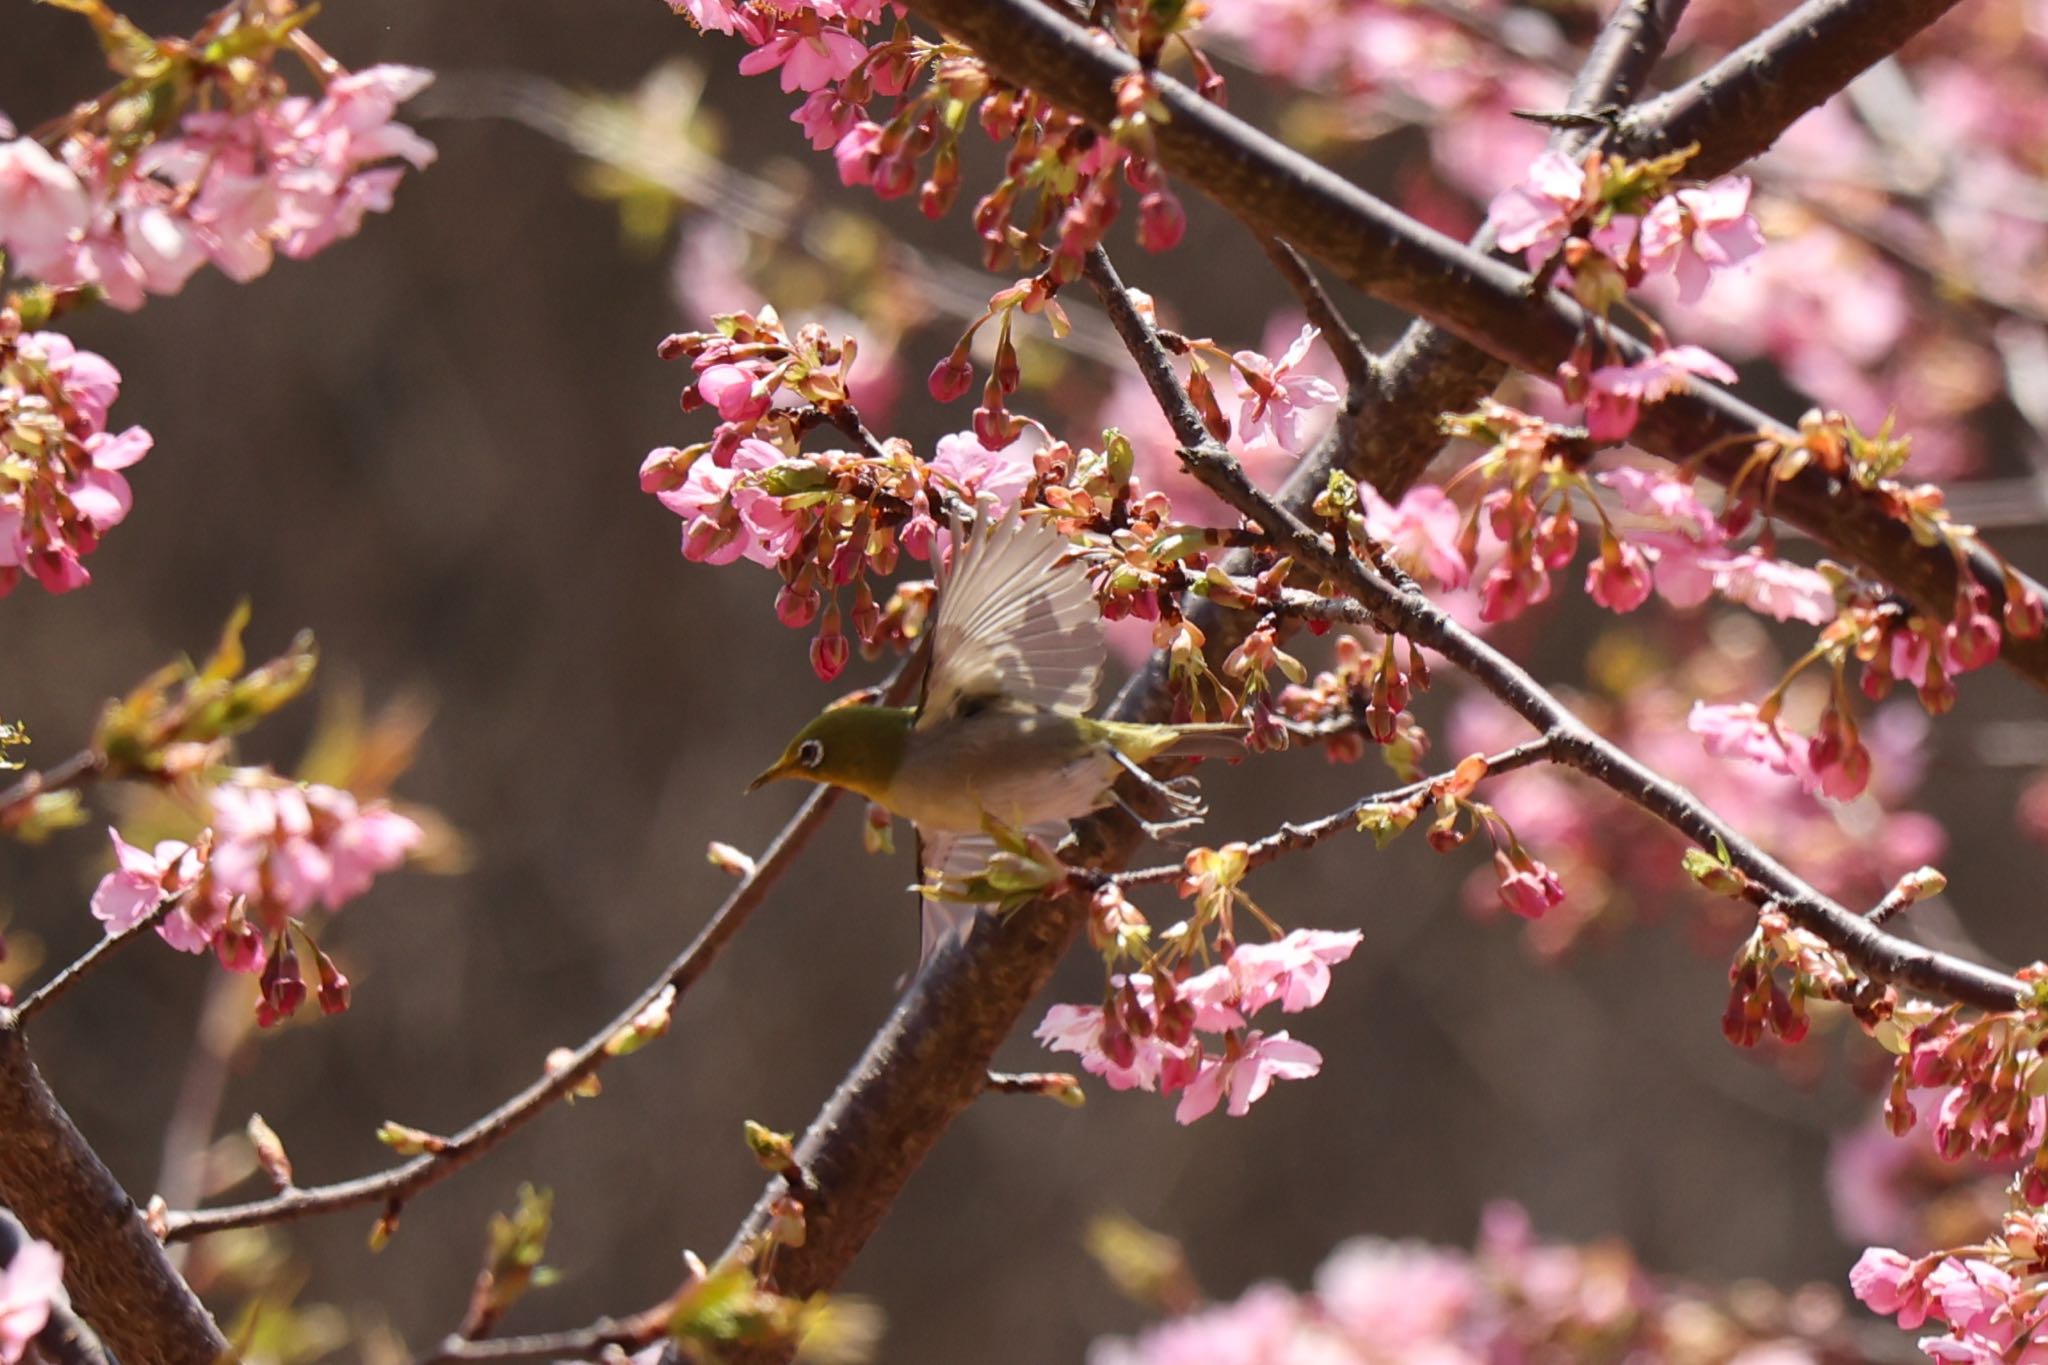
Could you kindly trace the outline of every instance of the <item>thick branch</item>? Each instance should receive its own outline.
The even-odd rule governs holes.
[[[1155,128],[1159,161],[1258,230],[1281,236],[1355,286],[1426,319],[1494,357],[1539,375],[1553,372],[1592,321],[1562,297],[1529,298],[1524,274],[1418,224],[1321,166],[1160,75],[1158,91],[1171,116]],[[1088,38],[1086,31],[1028,0],[908,0],[911,10],[960,37],[1008,81],[1033,89],[1105,128],[1114,114],[1114,84],[1137,68],[1130,58]],[[1957,584],[1955,559],[1945,547],[1919,547],[1874,494],[1826,474],[1816,461],[1775,489],[1774,511],[1941,617],[1952,612]],[[1725,482],[1737,477],[1756,433],[1790,438],[1783,425],[1717,387],[1703,384],[1652,407],[1631,440],[1675,460],[1707,452],[1702,467]],[[2005,660],[2037,684],[2048,688],[2048,635],[2023,640],[2008,633],[2001,647]],[[1989,553],[1977,551],[1970,566],[1996,606],[2004,601],[2002,574]],[[1642,348],[1623,342],[1629,360],[1642,358]]]
[[[229,1346],[210,1315],[176,1271],[135,1205],[69,1119],[34,1066],[12,1012],[0,1011],[0,1202],[13,1211],[34,1235],[52,1243],[65,1258],[65,1280],[76,1311],[126,1365],[214,1365],[228,1356]]]
[[[1706,178],[1726,173],[1767,150],[1792,122],[1840,91],[1865,70],[1887,58],[1961,2],[1957,0],[1811,0],[1680,88],[1628,110],[1610,147],[1627,156],[1653,155],[1696,143],[1702,148],[1688,169]]]

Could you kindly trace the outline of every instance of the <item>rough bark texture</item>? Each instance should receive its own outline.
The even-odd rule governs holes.
[[[0,1013],[0,1202],[13,1211],[32,1234],[55,1245],[65,1258],[65,1282],[75,1309],[125,1365],[212,1365],[232,1354],[213,1319],[172,1266],[132,1200],[87,1144],[38,1073],[11,1014]]]

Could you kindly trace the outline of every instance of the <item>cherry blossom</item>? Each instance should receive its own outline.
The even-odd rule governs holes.
[[[78,349],[61,333],[43,331],[0,342],[0,443],[12,456],[0,464],[0,596],[7,595],[25,572],[49,592],[60,593],[83,587],[92,577],[81,562],[132,509],[132,493],[123,471],[148,454],[153,440],[140,426],[112,433],[104,425],[120,384],[119,372],[99,355]],[[12,315],[0,310],[0,338]]]
[[[1631,365],[1608,365],[1595,368],[1587,378],[1586,417],[1589,437],[1601,443],[1623,440],[1634,430],[1642,406],[1683,390],[1691,377],[1701,376],[1732,384],[1738,376],[1727,364],[1697,345],[1670,347]]]
[[[1227,1099],[1227,1113],[1241,1118],[1269,1089],[1275,1080],[1307,1079],[1319,1073],[1323,1061],[1320,1051],[1281,1032],[1269,1035],[1254,1030],[1241,1041],[1232,1038],[1223,1057],[1204,1057],[1198,1074],[1186,1086],[1175,1112],[1175,1120],[1185,1126],[1206,1115]]]
[[[1547,149],[1531,164],[1525,178],[1497,196],[1488,208],[1487,220],[1502,251],[1520,252],[1531,269],[1539,268],[1558,251],[1574,223],[1587,208],[1586,175],[1580,163],[1556,149]]]
[[[1232,355],[1242,393],[1237,435],[1249,444],[1263,431],[1282,449],[1298,454],[1302,449],[1301,417],[1304,413],[1341,402],[1342,394],[1331,382],[1301,368],[1321,330],[1306,324],[1277,363],[1253,351],[1239,351]]]
[[[1763,250],[1764,241],[1756,221],[1748,211],[1751,187],[1747,177],[1729,176],[1697,189],[1682,189],[1659,201],[1643,219],[1641,230],[1642,261],[1646,271],[1671,270],[1675,275],[1680,303],[1692,304],[1701,297],[1716,272],[1743,262]]]
[[[13,1365],[22,1360],[31,1343],[48,1323],[52,1305],[63,1301],[63,1257],[51,1244],[37,1239],[23,1241],[5,1268],[0,1270],[0,1365]]]

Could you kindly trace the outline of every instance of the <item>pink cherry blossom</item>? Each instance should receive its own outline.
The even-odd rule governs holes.
[[[126,843],[116,830],[109,829],[117,860],[116,869],[103,876],[91,899],[91,911],[111,933],[121,933],[144,920],[163,900],[196,881],[203,864],[193,846],[180,841],[161,841],[150,852]]]
[[[862,116],[862,106],[848,100],[836,89],[830,87],[813,91],[791,117],[803,130],[814,150],[823,151],[840,145]]]
[[[0,1275],[0,1365],[13,1365],[22,1360],[31,1342],[46,1327],[52,1305],[62,1300],[64,1292],[62,1279],[63,1257],[51,1244],[37,1239],[30,1239],[22,1243]]]
[[[842,185],[850,187],[874,184],[884,129],[871,121],[862,120],[855,123],[842,134],[832,151]]]
[[[1767,557],[1752,550],[1740,554],[1707,561],[1713,572],[1715,587],[1723,596],[1779,621],[1798,620],[1818,627],[1834,621],[1839,610],[1832,584],[1819,571]]]
[[[1548,148],[1532,164],[1525,179],[1497,195],[1489,206],[1487,220],[1502,250],[1523,253],[1530,269],[1538,268],[1552,256],[1563,243],[1571,226],[1586,207],[1586,174],[1580,164],[1560,151]]]
[[[1419,483],[1404,494],[1398,505],[1389,504],[1369,485],[1360,486],[1368,534],[1388,548],[1396,562],[1411,573],[1420,573],[1444,589],[1459,589],[1469,581],[1470,569],[1458,544],[1464,518],[1461,508],[1438,486]]]
[[[731,364],[714,364],[705,369],[697,379],[698,394],[714,407],[723,421],[739,423],[754,421],[764,415],[771,407],[771,396],[754,372],[747,367]]]
[[[89,224],[91,207],[86,190],[75,173],[33,139],[24,137],[0,143],[0,246],[14,256],[13,268],[31,274],[38,274],[42,265],[62,255]]]
[[[1051,1051],[1078,1054],[1086,1072],[1103,1077],[1114,1090],[1176,1088],[1186,1069],[1183,1064],[1190,1047],[1165,1040],[1156,1026],[1140,1038],[1120,1026],[1102,1006],[1053,1005],[1033,1035]],[[1127,990],[1139,1010],[1156,1016],[1157,1004],[1151,976],[1143,973],[1113,976],[1111,985],[1118,993]]]
[[[1279,1003],[1285,1013],[1301,1012],[1320,1003],[1330,988],[1330,966],[1348,959],[1363,938],[1359,931],[1294,930],[1278,941],[1265,944],[1238,944],[1225,960],[1181,983],[1181,995],[1197,1007],[1196,1028],[1215,1031],[1236,1028],[1269,1004]]]
[[[1675,274],[1680,302],[1690,304],[1699,300],[1716,272],[1742,262],[1762,250],[1764,242],[1757,223],[1747,210],[1751,188],[1748,178],[1730,175],[1700,188],[1680,190],[1659,201],[1644,219],[1641,232],[1642,263],[1647,271],[1671,270]]]
[[[938,438],[928,469],[956,487],[972,502],[985,498],[992,502],[997,515],[1007,512],[1035,476],[1032,454],[1041,442],[1036,432],[1028,430],[1015,441],[997,450],[989,450],[974,432],[960,432]]]
[[[1238,1117],[1248,1114],[1250,1106],[1265,1095],[1275,1080],[1307,1079],[1319,1073],[1323,1058],[1318,1050],[1281,1032],[1270,1035],[1253,1031],[1221,1057],[1205,1057],[1195,1078],[1189,1082],[1175,1111],[1175,1120],[1185,1126],[1213,1111],[1227,1097],[1227,1114]]]
[[[375,874],[397,867],[424,836],[417,823],[379,803],[365,809],[350,792],[319,784],[283,784],[258,779],[221,784],[210,793],[217,843],[209,866],[221,892],[272,902],[287,915],[297,917],[317,902],[333,911],[366,890]]]
[[[1683,390],[1692,376],[1701,376],[1727,383],[1736,381],[1736,373],[1724,362],[1697,345],[1682,345],[1661,351],[1632,365],[1598,367],[1588,377],[1586,421],[1590,438],[1598,442],[1620,441],[1634,430],[1641,407]]]
[[[1926,1320],[1932,1304],[1917,1262],[1890,1248],[1870,1248],[1863,1253],[1849,1273],[1849,1283],[1856,1298],[1876,1313],[1897,1318],[1899,1328],[1909,1330],[1916,1328]]]
[[[1513,913],[1526,919],[1537,919],[1564,901],[1564,889],[1560,878],[1544,863],[1525,854],[1518,857],[1499,851],[1494,855],[1500,900]]]
[[[813,91],[846,78],[867,55],[867,46],[844,29],[824,22],[813,12],[784,21],[770,38],[740,60],[740,74],[751,75],[781,68],[781,88],[786,92]]]
[[[1307,412],[1342,401],[1342,394],[1331,382],[1301,369],[1321,331],[1306,324],[1277,363],[1247,349],[1233,354],[1242,395],[1237,435],[1248,444],[1263,430],[1277,446],[1291,453],[1301,453],[1300,417]]]
[[[12,476],[0,481],[0,596],[7,594],[25,571],[50,592],[72,591],[91,581],[81,560],[131,511],[132,495],[123,471],[151,449],[150,434],[136,426],[115,435],[103,426],[120,384],[120,374],[99,355],[78,349],[62,334],[45,331],[21,336],[9,351],[0,346],[0,445],[19,451]],[[33,427],[18,440],[10,439],[9,428],[20,422]]]
[[[1652,577],[1649,564],[1641,549],[1627,542],[1604,537],[1601,552],[1589,562],[1585,583],[1587,595],[1600,605],[1618,613],[1627,613],[1641,606],[1648,598],[1652,589]]]
[[[1754,703],[1712,705],[1696,701],[1687,719],[1687,728],[1702,738],[1707,752],[1718,757],[1737,758],[1795,778],[1810,789],[1817,786],[1808,739],[1762,720]]]
[[[672,11],[687,18],[701,30],[729,34],[733,33],[747,21],[741,0],[668,0]]]

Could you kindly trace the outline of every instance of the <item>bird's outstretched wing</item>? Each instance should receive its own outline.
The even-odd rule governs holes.
[[[1079,714],[1092,706],[1106,648],[1100,614],[1082,566],[1058,562],[1072,547],[1048,523],[1024,520],[1014,510],[994,527],[956,534],[952,569],[939,575],[940,596],[933,631],[933,657],[917,726],[928,729],[996,699]]]

